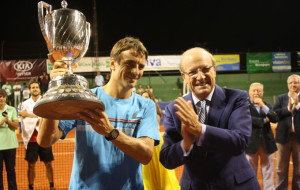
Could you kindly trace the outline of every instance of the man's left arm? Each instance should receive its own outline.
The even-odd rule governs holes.
[[[269,109],[267,113],[266,114],[269,121],[270,122],[275,123],[279,121],[279,118],[276,112],[273,110],[272,109],[271,105],[265,102],[266,105]]]
[[[207,125],[206,130],[205,138],[202,145],[202,148],[207,151],[217,152],[221,153],[234,155],[238,155],[245,151],[248,145],[249,137],[251,136],[252,128],[252,122],[249,107],[248,96],[246,92],[242,91],[239,95],[228,99],[228,103],[220,119],[218,126],[213,126]]]
[[[146,114],[145,118],[147,118],[145,123],[150,123],[141,127],[142,126],[138,126],[142,128],[149,127],[145,131],[157,130],[157,135],[151,136],[147,136],[147,132],[141,133],[138,138],[132,137],[127,135],[120,130],[117,138],[111,141],[113,144],[126,154],[143,164],[148,164],[152,158],[154,145],[155,145],[155,140],[159,141],[158,124],[155,108],[154,101],[151,109],[147,112],[154,112],[149,114],[154,116],[148,119]],[[95,109],[97,110],[94,112],[90,110],[86,110],[85,114],[79,114],[80,118],[88,122],[96,132],[108,138],[110,132],[115,128],[111,124],[105,112],[99,109]]]
[[[157,113],[155,104],[152,100],[148,100],[145,104],[142,118],[138,127],[136,131],[137,131],[136,136],[137,138],[129,136],[121,132],[120,131],[119,137],[112,141],[112,143],[125,153],[133,158],[143,164],[148,164],[152,158],[154,145],[158,145],[159,141],[159,135]]]
[[[25,111],[26,110],[22,110],[18,112],[18,116],[19,115],[25,118],[26,117],[33,118],[37,118],[39,117],[33,114],[31,114]]]
[[[120,131],[119,130],[119,135],[116,139],[111,141],[112,143],[126,154],[143,164],[145,165],[149,163],[152,158],[154,145],[154,140],[148,137],[141,137],[137,138],[131,137],[127,135]]]

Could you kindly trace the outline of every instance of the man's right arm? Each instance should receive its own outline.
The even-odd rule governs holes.
[[[285,119],[283,118],[291,116],[291,112],[289,111],[287,106],[285,106],[283,102],[285,97],[283,95],[279,95],[276,99],[273,109],[276,112],[277,116],[278,114],[279,120]]]
[[[64,133],[60,128],[58,125],[59,124],[59,120],[52,120],[44,118],[42,118],[40,122],[38,135],[37,140],[38,144],[43,147],[49,147],[56,142],[62,137],[63,137]],[[54,65],[53,66],[53,70],[50,71],[50,77],[51,79],[56,76],[65,74],[69,73],[69,71],[66,63],[62,61],[58,61],[54,62],[52,55],[48,55],[48,56],[50,60]],[[76,62],[73,66],[72,64],[72,70],[73,70],[78,66]]]
[[[44,118],[42,118],[40,122],[38,135],[37,140],[38,144],[42,147],[49,147],[59,140],[64,134],[62,130],[59,128],[58,123],[59,125],[59,120],[52,120]]]
[[[273,112],[272,106],[268,103],[266,103],[266,104],[269,109],[268,114],[267,112],[267,117],[269,120],[269,122],[276,123],[280,120],[279,119],[277,114],[274,110]]]
[[[175,117],[176,117],[173,113],[175,112],[174,103],[171,103],[170,105],[166,107],[165,112],[164,121],[164,125],[165,133],[163,137],[164,142],[163,142],[159,158],[162,165],[168,169],[174,169],[179,166],[183,165],[185,162],[186,157],[185,159],[184,153],[181,147],[181,143],[183,138],[177,128],[175,122]]]

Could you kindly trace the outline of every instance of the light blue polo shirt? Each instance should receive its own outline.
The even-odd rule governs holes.
[[[112,143],[108,141],[101,135],[95,132],[89,124],[81,120],[61,120],[59,125],[66,135],[71,129],[76,128],[76,140],[73,165],[69,189],[75,190],[82,189],[86,189],[105,190],[110,189],[123,190],[127,189],[137,190],[144,189],[142,175],[142,165],[137,161],[123,152]],[[159,136],[157,114],[155,104],[152,100],[143,97],[135,93],[128,99],[119,99],[111,97],[103,91],[102,86],[91,90],[103,101],[105,107],[105,111],[112,125],[119,130],[130,136],[137,138],[145,136],[155,140],[155,145],[159,145]]]

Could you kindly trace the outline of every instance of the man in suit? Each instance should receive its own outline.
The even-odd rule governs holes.
[[[204,49],[196,47],[188,50],[183,53],[180,64],[181,74],[185,83],[187,83],[192,92],[185,96],[178,98],[167,106],[165,110],[164,129],[165,127],[164,142],[160,154],[160,161],[167,169],[173,169],[184,164],[184,168],[180,183],[181,189],[185,189],[206,190],[210,189],[219,190],[258,190],[260,187],[254,172],[245,155],[245,150],[248,145],[248,141],[251,134],[251,118],[247,92],[241,90],[222,88],[215,84],[216,73],[215,60],[211,53]]]
[[[287,83],[289,92],[278,96],[274,106],[274,111],[278,114],[279,120],[276,130],[276,144],[278,149],[277,158],[277,165],[276,169],[277,173],[276,188],[278,190],[284,189],[288,189],[288,178],[289,168],[290,156],[292,156],[293,165],[293,169],[292,190],[299,190],[300,188],[300,149],[300,105],[299,101],[300,83],[300,76],[293,74],[288,77]]]
[[[246,156],[257,175],[258,167],[258,160],[260,157],[260,162],[261,170],[263,181],[263,190],[275,190],[274,181],[274,153],[277,149],[273,133],[271,127],[270,122],[276,123],[278,120],[277,114],[271,110],[272,108],[270,104],[262,100],[264,91],[263,90],[263,84],[255,82],[251,84],[249,88],[249,93],[250,101],[249,99],[250,106],[250,110],[252,121],[252,133],[250,139],[248,148],[246,150]]]

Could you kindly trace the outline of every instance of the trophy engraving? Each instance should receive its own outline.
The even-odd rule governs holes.
[[[49,51],[48,57],[54,61],[60,61],[65,62],[68,66],[69,74],[53,77],[49,83],[48,91],[43,96],[37,103],[32,111],[38,116],[50,119],[68,120],[79,119],[76,114],[83,111],[85,109],[94,109],[99,108],[105,110],[103,102],[89,89],[88,81],[84,77],[72,73],[71,66],[82,58],[86,52],[88,48],[90,37],[90,24],[86,20],[85,16],[79,11],[67,8],[67,2],[63,0],[61,4],[63,8],[52,11],[52,6],[42,1],[38,2],[38,17],[41,30]]]

